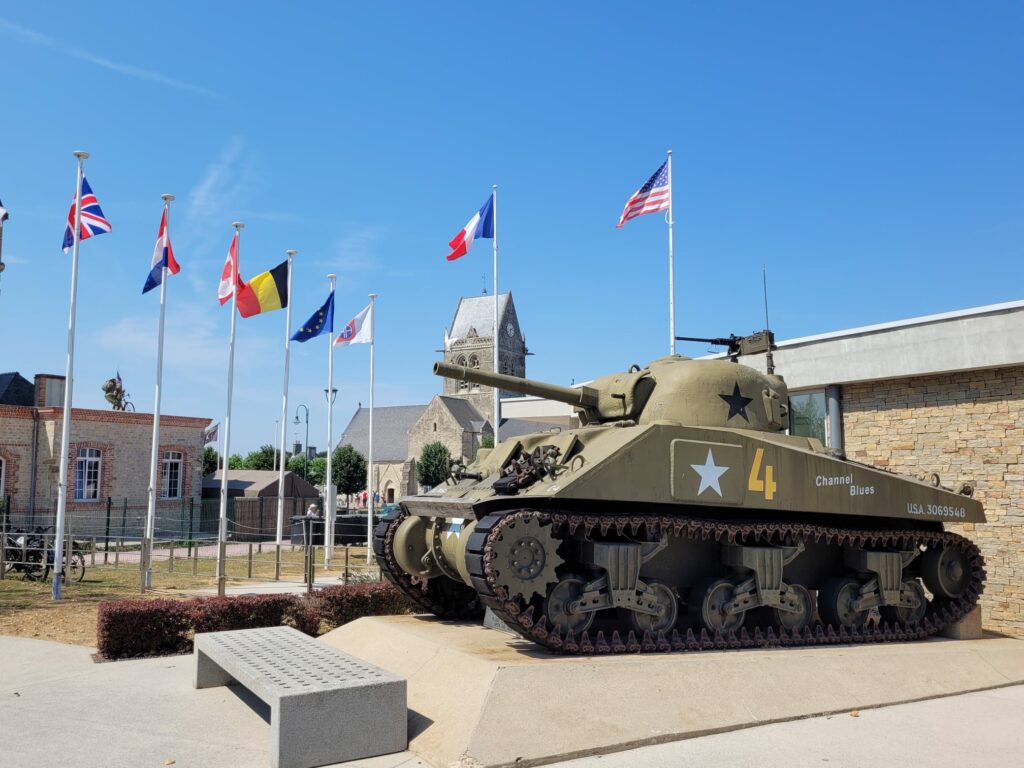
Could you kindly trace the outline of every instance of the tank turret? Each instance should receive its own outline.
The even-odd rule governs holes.
[[[635,365],[625,372],[606,375],[580,387],[565,387],[522,378],[444,363],[434,363],[434,373],[445,377],[532,395],[573,405],[582,425],[629,420],[641,425],[664,421],[695,426],[724,427],[777,432],[788,428],[788,391],[782,376],[761,373],[751,368],[724,360],[694,360],[680,356],[670,356],[653,361],[645,369]]]

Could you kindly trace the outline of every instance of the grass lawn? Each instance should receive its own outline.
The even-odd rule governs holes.
[[[184,557],[186,550],[182,549],[176,553],[172,573],[168,559],[156,559],[153,565],[153,588],[144,595],[139,592],[140,578],[138,562],[126,562],[114,569],[112,552],[106,566],[102,565],[102,552],[97,553],[95,567],[91,563],[91,557],[86,555],[86,568],[83,582],[64,584],[61,601],[55,603],[51,598],[52,582],[26,581],[20,573],[8,573],[0,582],[0,635],[29,637],[94,647],[97,610],[100,602],[117,599],[184,598],[192,596],[197,590],[216,588],[216,560],[202,556],[194,561]],[[254,546],[251,569],[253,580],[268,581],[273,579],[275,567],[275,548],[264,545],[262,554]],[[301,583],[303,571],[303,552],[286,546],[282,550],[281,580]],[[250,570],[249,557],[247,553],[227,558],[228,587],[247,584]],[[322,551],[318,552],[316,578],[338,578],[344,573],[345,548],[338,547],[331,571],[324,570]],[[351,573],[365,573],[366,547],[349,547],[348,551]],[[157,557],[167,557],[164,549]]]

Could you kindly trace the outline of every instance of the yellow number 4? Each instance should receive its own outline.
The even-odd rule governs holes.
[[[777,489],[777,486],[774,480],[774,467],[769,464],[764,466],[764,480],[760,479],[761,469],[764,453],[764,448],[757,448],[755,454],[748,480],[748,491],[763,492],[765,500],[772,500]]]

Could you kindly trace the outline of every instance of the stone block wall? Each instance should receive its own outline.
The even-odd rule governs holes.
[[[1024,417],[1024,366],[1011,367],[843,386],[842,397],[845,446],[850,458],[921,479],[938,472],[944,487],[956,487],[962,480],[974,484],[976,497],[983,503],[988,523],[948,526],[978,543],[986,560],[987,582],[981,601],[985,628],[1024,637]]]
[[[408,457],[418,460],[424,447],[432,442],[440,442],[447,447],[453,457],[464,456],[465,440],[465,431],[444,404],[440,398],[435,397],[431,401],[420,418],[409,431]]]

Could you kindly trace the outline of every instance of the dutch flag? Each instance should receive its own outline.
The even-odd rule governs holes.
[[[161,284],[162,280],[163,268],[167,268],[170,274],[177,274],[180,270],[180,266],[175,260],[167,228],[167,211],[165,207],[161,220],[152,259],[152,267],[141,293],[145,293]]]

